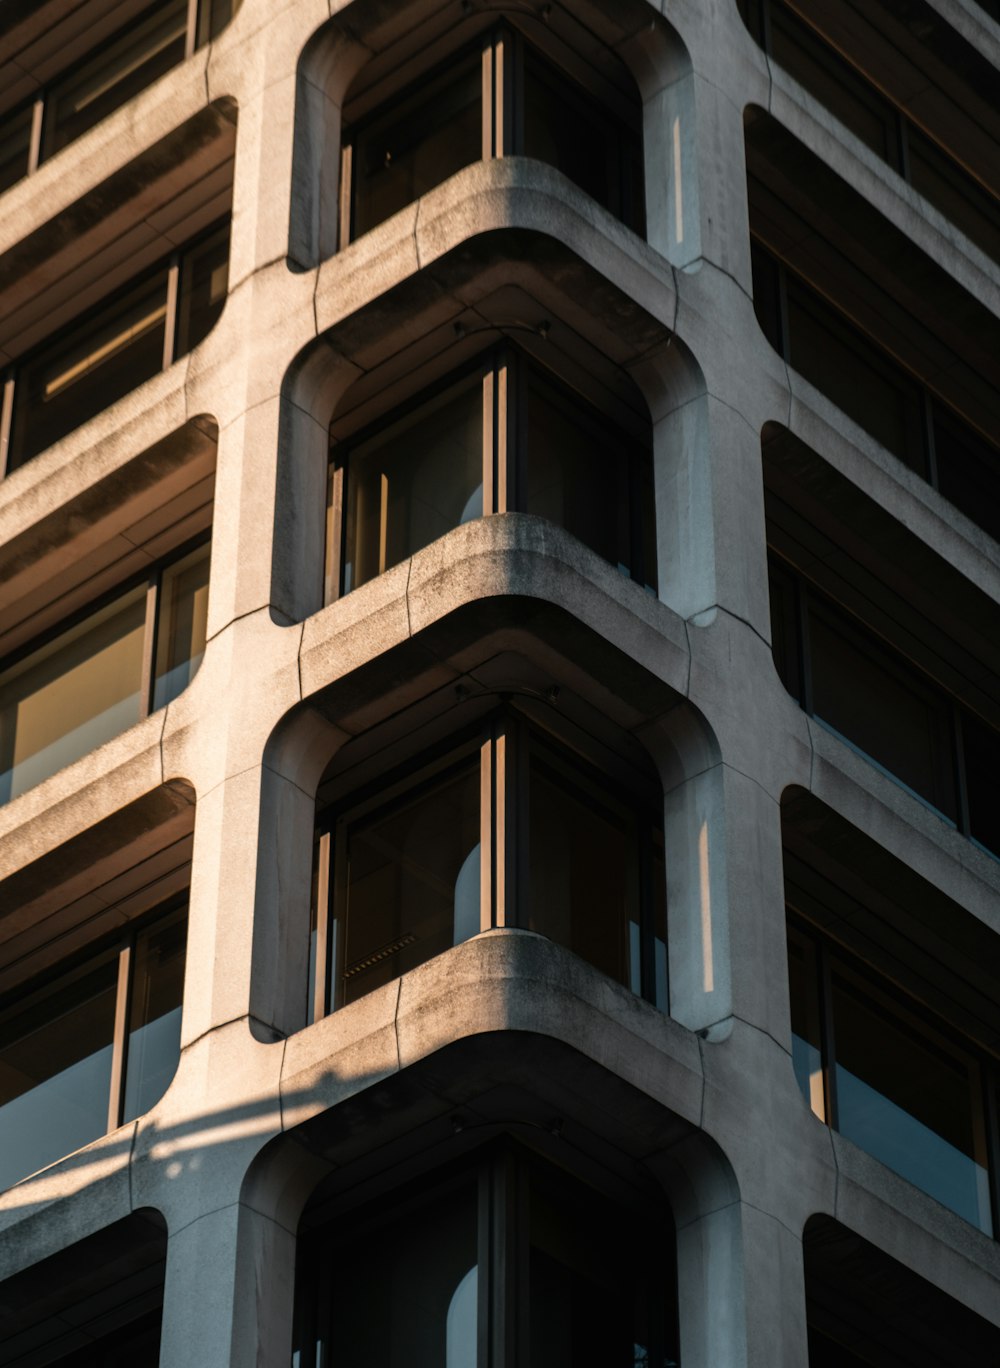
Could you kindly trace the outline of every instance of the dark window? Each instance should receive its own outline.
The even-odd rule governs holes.
[[[46,93],[42,143],[42,159],[48,158],[125,103],[184,58],[187,30],[187,0],[168,0],[150,10],[50,87]]]
[[[813,713],[954,821],[956,814],[953,721],[946,696],[924,686],[918,672],[904,669],[893,655],[854,630],[849,621],[826,604],[811,597],[808,624]]]
[[[161,0],[142,12],[69,70],[53,79],[33,101],[0,118],[0,192],[34,170],[43,162],[119,108],[184,59],[186,53],[211,40],[239,9],[240,0],[202,0],[192,7],[187,0]]]
[[[863,335],[809,285],[773,256],[761,242],[751,242],[755,315],[765,336],[779,354],[892,453],[927,480],[964,513],[993,536],[1000,535],[1000,451],[939,400],[872,341]]]
[[[124,730],[152,710],[166,705],[187,685],[197,669],[205,645],[209,546],[203,545],[117,596],[0,668],[0,803],[7,802]]]
[[[989,851],[1000,856],[1000,827],[994,795],[996,766],[1000,761],[1000,733],[962,706],[910,660],[879,639],[858,620],[839,609],[774,555],[769,561],[774,662],[782,681],[807,712],[819,719]]]
[[[582,398],[509,346],[455,379],[395,411],[366,432],[334,444],[328,498],[327,599],[345,593],[389,569],[461,523],[493,512],[524,511],[551,519],[638,582],[654,587],[656,579],[654,506],[650,446],[624,434]]]
[[[0,1013],[0,1188],[6,1187],[149,1109],[167,1088],[179,1059],[181,995],[186,935],[186,910],[178,908],[108,949],[28,990]]]
[[[463,748],[414,773],[392,777],[324,814],[319,824],[311,955],[313,1017],[350,1002],[493,925],[520,926],[546,935],[665,1010],[668,1002],[665,879],[661,823],[652,801],[638,801],[528,728],[516,713],[500,715],[489,734],[474,734]],[[484,839],[488,857],[504,869],[504,900],[494,902],[495,870],[483,865]]]
[[[217,319],[226,298],[228,274],[229,227],[227,222],[186,248],[175,259],[162,263],[104,304],[88,312],[20,362],[11,373],[14,387],[7,471],[13,470],[156,374],[203,339]]]
[[[753,0],[743,7],[744,19],[757,42],[799,83],[829,109],[842,124],[913,185],[916,190],[994,259],[1000,259],[1000,200],[969,173],[959,161],[895,105],[863,73],[849,63],[820,34],[780,0]],[[858,60],[863,62],[866,54],[859,51]],[[956,146],[955,153],[962,156],[963,149]]]
[[[354,180],[352,236],[358,237],[482,156],[481,61],[478,53],[471,54],[396,103],[390,109],[359,128],[353,136],[352,157]]]
[[[926,469],[920,386],[841,317],[820,296],[797,277],[789,274],[787,288],[787,356],[789,363],[899,459],[923,475]]]
[[[448,1180],[415,1184],[358,1210],[341,1210],[324,1222],[308,1212],[299,1244],[295,1368],[316,1368],[329,1362],[340,1368],[403,1368],[416,1363],[444,1368],[476,1368],[487,1363],[522,1368],[672,1368],[677,1364],[675,1234],[669,1211],[655,1196],[641,1208],[620,1204],[527,1153],[502,1146],[464,1165]]]
[[[506,26],[391,100],[391,108],[362,119],[345,131],[343,241],[362,234],[482,156],[525,155],[551,164],[636,232],[645,232],[640,105],[631,79],[622,68],[614,109],[528,45],[515,29]]]
[[[992,1234],[990,1177],[987,1159],[986,1114],[982,1068],[976,1054],[932,1019],[924,1007],[898,994],[803,926],[789,930],[794,1063],[801,1091],[815,1112],[861,1148],[987,1234]]]

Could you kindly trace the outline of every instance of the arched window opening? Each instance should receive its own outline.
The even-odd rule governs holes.
[[[312,1019],[352,1002],[484,929],[512,926],[535,931],[572,950],[607,975],[666,1011],[667,1003],[666,907],[661,798],[645,780],[621,785],[585,757],[571,751],[511,706],[458,742],[333,803],[318,820],[310,970]]]
[[[669,1209],[661,1202],[627,1203],[583,1183],[523,1148],[497,1143],[443,1177],[422,1180],[353,1208],[344,1200],[323,1203],[305,1214],[299,1240],[294,1368],[315,1368],[328,1362],[342,1368],[397,1368],[414,1363],[470,1368],[488,1364],[532,1368],[677,1368],[675,1235]]]
[[[544,517],[562,527],[638,583],[655,590],[657,578],[651,441],[648,420],[625,431],[585,398],[511,344],[503,344],[358,432],[340,435],[335,419],[328,489],[326,599],[328,603],[391,568],[463,522],[491,513],[517,511]]]
[[[345,246],[476,160],[513,155],[532,157],[552,165],[637,233],[645,234],[640,100],[629,72],[616,61],[613,80],[570,53],[563,63],[536,50],[513,24],[504,22],[387,99],[380,91],[347,102],[342,166],[340,241]]]

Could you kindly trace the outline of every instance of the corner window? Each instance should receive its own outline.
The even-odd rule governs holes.
[[[622,67],[614,86],[594,73],[595,90],[589,89],[567,71],[533,49],[513,26],[503,26],[390,100],[391,105],[349,123],[345,131],[342,184],[341,242],[353,240],[479,158],[522,155],[548,162],[638,233],[645,232],[641,136],[641,105],[630,75]]]
[[[499,715],[488,729],[440,757],[336,804],[321,816],[318,832],[311,966],[313,1018],[351,1002],[484,929],[496,926],[521,927],[548,936],[666,1011],[667,1003],[666,900],[661,816],[653,792],[638,797],[622,789],[511,711]]]
[[[6,472],[12,471],[171,364],[199,343],[215,325],[225,302],[228,282],[229,226],[228,220],[124,288],[121,292],[66,327],[6,373],[3,383],[3,404],[0,413],[0,453],[6,448]]]
[[[513,347],[506,345],[354,436],[334,441],[329,479],[326,596],[328,602],[391,568],[459,524],[493,512],[521,511],[545,517],[566,529],[638,583],[654,588],[656,571],[651,450],[639,437],[622,432],[601,413]]]
[[[451,1368],[478,1368],[487,1364],[539,1368],[603,1368],[608,1365],[674,1368],[677,1362],[675,1235],[668,1208],[655,1200],[639,1206],[623,1205],[524,1150],[504,1145],[487,1151],[445,1179],[415,1184],[361,1208],[307,1211],[299,1244],[295,1368],[316,1368],[328,1362],[342,1368],[398,1368],[415,1363]]]
[[[987,1115],[983,1066],[975,1052],[930,1019],[926,1009],[903,996],[803,924],[793,923],[789,929],[793,1056],[799,1086],[814,1112],[848,1139],[987,1234],[992,1234],[991,1178],[987,1156]]]
[[[63,627],[42,644],[34,644],[0,669],[0,804],[14,798],[175,698],[196,673],[205,646],[210,545],[204,543],[162,567],[153,575],[81,614],[73,625]]]
[[[187,907],[179,906],[95,954],[27,989],[0,1012],[0,1188],[4,1188],[147,1111],[166,1092],[179,1060],[181,1001],[186,943]]]

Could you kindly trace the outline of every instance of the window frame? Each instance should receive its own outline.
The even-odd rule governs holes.
[[[343,586],[349,512],[351,452],[447,393],[462,386],[478,373],[482,381],[482,463],[483,517],[524,509],[530,454],[527,430],[527,391],[535,376],[556,394],[559,403],[578,413],[584,406],[590,423],[605,436],[618,455],[613,479],[624,484],[631,564],[627,567],[628,579],[655,595],[658,587],[649,580],[657,579],[655,507],[643,508],[644,474],[652,475],[653,448],[638,435],[639,424],[630,432],[611,419],[603,410],[572,389],[557,373],[504,337],[471,360],[450,371],[362,427],[340,438],[331,438],[328,474],[324,566],[324,605],[334,603],[360,585]],[[654,565],[648,574],[644,561],[647,542],[652,550]]]
[[[817,1015],[823,1088],[823,1114],[818,1113],[814,1100],[805,1102],[821,1122],[840,1134],[836,1073],[837,1059],[832,980],[837,973],[867,998],[869,1011],[889,1019],[902,1034],[911,1035],[922,1047],[967,1065],[970,1126],[980,1139],[982,1159],[966,1156],[986,1169],[989,1192],[989,1238],[1000,1239],[1000,1112],[998,1108],[998,1058],[965,1035],[878,970],[865,962],[828,932],[819,927],[791,901],[786,908],[787,940],[806,948],[812,959],[811,1005]],[[925,1191],[911,1179],[900,1173],[904,1180]]]
[[[528,778],[533,751],[543,753],[543,763],[570,773],[578,786],[574,794],[588,790],[596,807],[618,806],[635,819],[638,880],[636,904],[640,938],[640,997],[665,1013],[669,1013],[669,969],[660,983],[656,971],[656,916],[661,905],[669,923],[666,889],[666,861],[662,846],[662,797],[635,772],[610,774],[595,751],[570,741],[510,701],[480,722],[413,757],[387,775],[374,778],[358,790],[348,792],[318,813],[314,850],[311,913],[315,942],[309,961],[308,1025],[340,1008],[342,995],[339,964],[333,962],[334,924],[346,922],[346,837],[350,824],[391,807],[407,795],[416,795],[479,755],[480,931],[526,925],[530,903]],[[662,905],[656,897],[657,854],[662,872]],[[630,983],[612,979],[633,992]]]
[[[0,660],[0,687],[7,672],[32,655],[48,646],[118,600],[145,585],[145,607],[138,715],[132,725],[137,725],[162,707],[167,707],[172,700],[153,708],[157,678],[156,672],[164,575],[174,566],[203,548],[208,547],[209,577],[211,570],[212,528],[190,538],[157,560],[151,568],[134,575],[98,596]],[[14,798],[6,800],[0,799],[1,805]]]
[[[18,176],[0,187],[0,193],[32,175],[44,164],[78,140],[74,138],[54,149],[47,148],[47,103],[53,92],[85,67],[104,48],[111,46],[153,17],[161,6],[155,1],[113,31],[95,48],[91,48],[45,83],[34,97],[21,101],[0,115],[0,137],[5,126],[27,116],[29,131],[25,170]],[[145,89],[191,56],[220,32],[235,17],[243,0],[232,0],[232,13],[220,28],[212,23],[212,9],[217,0],[187,0],[184,52],[182,56],[141,89]],[[138,96],[132,95],[120,102],[78,136],[82,136]]]
[[[13,444],[21,429],[31,432],[31,411],[23,412],[19,406],[18,380],[22,371],[64,343],[67,334],[86,334],[88,320],[100,319],[131,294],[162,277],[164,306],[164,336],[160,366],[156,370],[125,392],[130,393],[170,367],[186,353],[179,350],[178,327],[183,284],[182,275],[199,250],[215,236],[226,232],[228,270],[232,213],[226,212],[178,248],[128,280],[93,306],[77,315],[0,371],[0,480],[28,464],[55,443],[50,443],[12,463]],[[55,442],[60,441],[111,405],[103,404],[87,417],[69,427]],[[93,382],[84,377],[82,381],[85,387]],[[229,287],[221,305],[224,309]],[[198,338],[191,350],[203,340]]]
[[[187,965],[189,893],[185,891],[171,896],[118,931],[101,937],[25,982],[4,1002],[0,1014],[0,1033],[5,1024],[27,1008],[35,997],[43,1002],[53,986],[73,974],[82,975],[100,960],[115,961],[115,1010],[111,1045],[112,1053],[109,1076],[107,1123],[100,1135],[106,1135],[140,1117],[123,1120],[128,1080],[128,1062],[130,1025],[135,973],[135,950],[139,938],[183,912],[185,973]],[[57,1158],[43,1165],[43,1169],[61,1161]],[[26,1173],[11,1186],[32,1175]],[[183,1013],[183,992],[180,1006]]]
[[[417,98],[461,63],[478,55],[481,74],[481,161],[524,154],[526,53],[570,87],[584,103],[597,87],[596,97],[614,135],[617,152],[617,174],[610,186],[612,203],[603,207],[640,236],[646,236],[642,113],[626,92],[624,81],[619,85],[570,52],[561,52],[552,39],[544,50],[524,36],[514,19],[505,16],[428,68],[426,72],[398,87],[389,88],[374,104],[366,93],[365,104],[371,106],[355,118],[350,116],[351,98],[347,101],[341,149],[338,213],[338,251],[358,239],[354,212],[358,159],[355,153],[357,139],[411,99]],[[641,182],[637,187],[628,166],[637,151]]]
[[[334,1287],[336,1263],[348,1255],[359,1234],[385,1230],[387,1237],[406,1219],[417,1220],[443,1197],[474,1184],[477,1262],[477,1364],[510,1364],[527,1362],[531,1319],[531,1189],[536,1182],[543,1196],[550,1192],[599,1201],[605,1210],[641,1228],[644,1247],[652,1250],[648,1292],[659,1291],[657,1313],[662,1344],[653,1340],[651,1363],[675,1364],[665,1356],[679,1342],[676,1230],[671,1210],[661,1191],[640,1190],[589,1164],[586,1179],[517,1132],[533,1124],[512,1121],[451,1164],[440,1168],[426,1155],[407,1166],[409,1174],[399,1186],[387,1189],[382,1179],[356,1186],[308,1209],[300,1226],[296,1264],[295,1368],[317,1368],[329,1358],[331,1316],[336,1314],[336,1299],[325,1290]]]

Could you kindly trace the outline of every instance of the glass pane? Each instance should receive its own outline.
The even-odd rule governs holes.
[[[477,373],[394,422],[374,436],[349,451],[348,505],[343,576],[345,593],[395,565],[463,522],[482,516],[483,407],[481,374]]]
[[[144,1114],[163,1095],[172,1079],[179,1059],[181,1014],[187,923],[186,911],[180,910],[138,935],[132,957],[131,1001],[126,1061],[126,1079],[123,1122]]]
[[[444,76],[422,85],[419,92],[393,105],[391,112],[357,131],[354,137],[354,164],[353,237],[358,237],[477,159],[482,155],[481,58],[477,52],[464,59]]]
[[[599,555],[628,574],[632,572],[633,554],[630,524],[628,453],[626,440],[614,433],[578,398],[573,400],[534,372],[529,372],[526,386],[527,432],[525,511],[550,520],[576,536]]]
[[[166,307],[166,272],[158,272],[103,308],[99,308],[78,323],[61,332],[57,340],[18,371],[9,465],[15,468],[162,370]]]
[[[919,386],[903,372],[894,368],[884,355],[840,319],[824,302],[802,283],[789,278],[787,301],[790,364],[892,453],[923,476],[926,462],[921,422],[922,407]]]
[[[529,928],[567,947],[618,982],[631,986],[630,926],[639,923],[638,874],[638,838],[636,818],[627,811],[612,811],[594,799],[577,778],[555,769],[536,753],[531,759],[529,787]]]
[[[158,1308],[78,1351],[58,1360],[52,1368],[159,1368],[162,1309]]]
[[[227,295],[230,228],[228,222],[208,237],[184,253],[180,267],[178,299],[177,334],[174,355],[180,357],[195,347],[207,335],[221,314]]]
[[[32,107],[30,105],[0,122],[0,192],[5,190],[27,174],[32,120]]]
[[[793,1067],[800,1090],[811,1109],[822,1121],[826,1119],[824,1083],[822,1064],[819,1004],[819,972],[815,947],[808,939],[790,929],[788,939],[788,955]]]
[[[102,1135],[107,1131],[118,964],[117,953],[110,953],[33,994],[26,1003],[7,1012],[0,1023],[0,1188],[6,1187]]]
[[[187,0],[167,0],[157,4],[142,18],[100,49],[67,77],[52,86],[47,100],[43,140],[43,156],[47,157],[79,136],[142,90],[170,68],[184,59]]]
[[[802,702],[800,659],[800,639],[797,594],[795,580],[784,571],[780,562],[770,555],[768,561],[770,613],[773,659],[780,679],[787,691],[798,701]]]
[[[783,5],[775,0],[771,6],[771,52],[777,62],[852,132],[879,156],[898,169],[899,163],[898,117],[893,106],[850,66],[843,61]]]
[[[525,54],[525,114],[524,155],[546,162],[559,170],[601,205],[621,217],[621,148],[625,135],[605,110],[564,75],[528,50]]]
[[[146,588],[142,586],[114,601],[0,675],[0,801],[5,803],[133,724],[139,719]]]
[[[336,879],[338,898],[336,937],[344,939],[339,955],[340,990],[338,1005],[351,1002],[446,949],[478,933],[480,926],[480,781],[478,757],[450,775],[370,817],[351,822],[345,837],[347,869]]]
[[[666,1013],[669,1009],[668,951],[667,924],[666,876],[663,833],[654,830],[652,842],[653,927],[653,1004]]]
[[[992,1231],[978,1071],[973,1061],[918,1027],[908,1014],[840,972],[832,977],[836,1063],[837,1129],[859,1146],[986,1233]]]
[[[158,603],[156,667],[153,703],[154,709],[164,706],[178,696],[194,677],[203,656],[206,640],[210,548],[207,544],[163,571]]]
[[[529,1232],[529,1368],[665,1368],[677,1363],[676,1347],[665,1311],[672,1280],[659,1247],[637,1214],[618,1210],[597,1193],[567,1182],[552,1172],[536,1169],[531,1173]],[[664,1246],[673,1239],[672,1229],[659,1231]]]
[[[972,838],[1000,857],[1000,804],[997,800],[997,776],[1000,772],[1000,734],[969,714],[964,714],[962,721],[963,745],[970,831]]]
[[[324,1303],[331,1299],[329,1363],[344,1368],[476,1368],[478,1327],[477,1302],[477,1187],[472,1180],[449,1192],[435,1192],[432,1207],[404,1208],[405,1219],[375,1219],[335,1253],[331,1286],[321,1292]]]
[[[908,124],[910,179],[913,186],[995,260],[1000,260],[1000,203],[949,156],[915,127]]]
[[[907,680],[901,668],[873,642],[865,642],[826,610],[811,606],[809,624],[814,714],[921,797],[953,820],[956,812],[954,765],[949,710],[943,699],[922,688],[919,678]]]
[[[1000,540],[1000,451],[939,404],[934,404],[932,409],[934,442],[937,472],[937,486],[942,495],[996,539]]]
[[[753,301],[758,322],[769,344],[780,355],[784,355],[781,319],[781,303],[779,270],[776,260],[756,242],[752,242],[751,247],[753,291]]]

